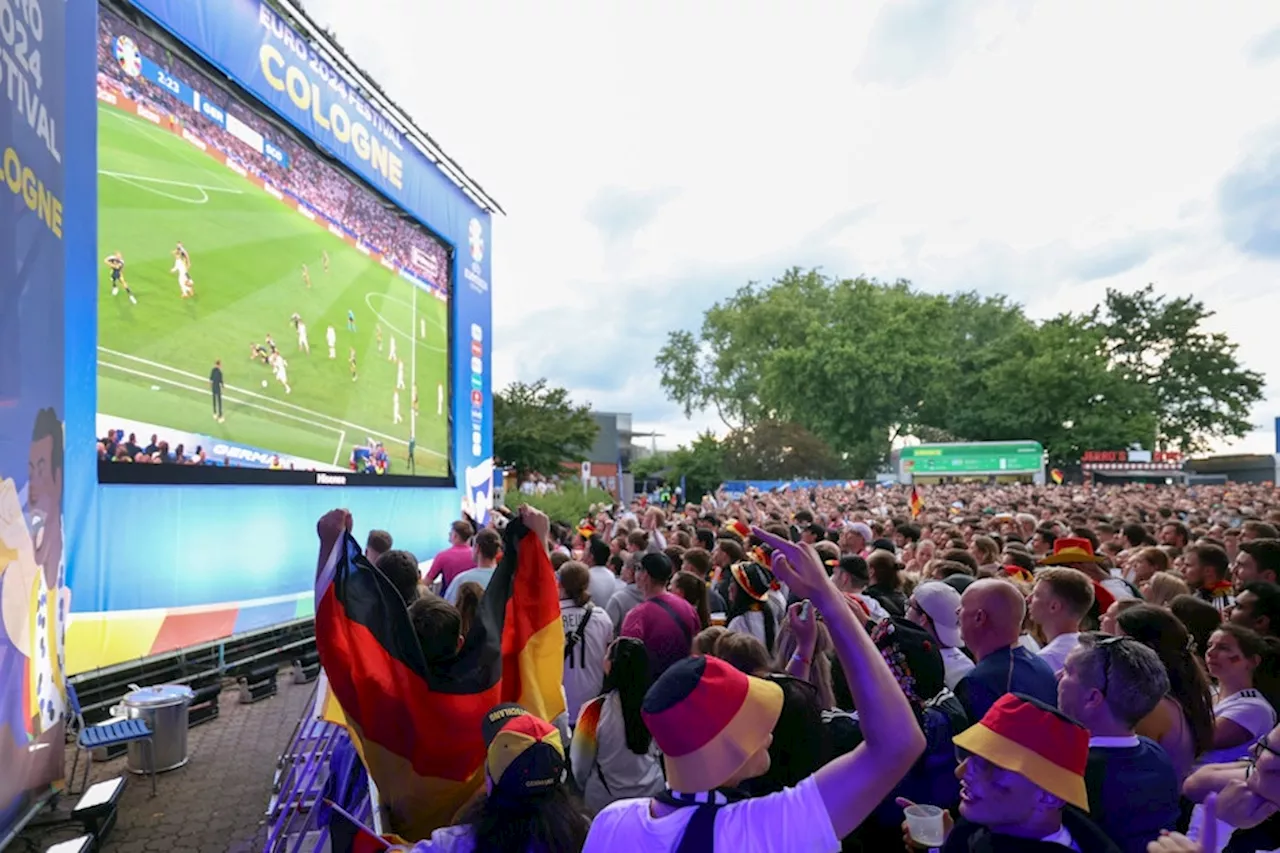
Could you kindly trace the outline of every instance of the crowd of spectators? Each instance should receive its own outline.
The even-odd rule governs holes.
[[[241,464],[227,456],[218,457],[210,455],[201,444],[188,449],[182,442],[174,444],[154,432],[145,443],[140,441],[136,433],[128,433],[119,428],[108,430],[107,434],[97,439],[96,450],[98,462],[133,464],[159,464],[224,467],[241,467]],[[271,470],[300,470],[315,471],[313,468],[297,469],[294,463],[282,461],[278,454],[273,454],[265,467]]]
[[[490,746],[487,803],[416,844],[414,850],[837,850],[1048,851],[1164,853],[1274,850],[1280,842],[1280,499],[1269,485],[1219,487],[931,487],[915,516],[906,489],[828,489],[659,507],[638,502],[556,525],[526,506],[520,516],[541,535],[558,580],[565,644],[564,687],[569,713],[559,720],[523,722],[539,745],[540,793],[503,796],[508,762]],[[425,576],[403,578],[406,600],[434,609],[482,603],[502,542],[497,532],[459,521]],[[448,647],[415,621],[424,650]]]
[[[145,443],[140,441],[136,433],[126,433],[121,429],[113,429],[97,440],[97,458],[101,462],[140,464],[215,465],[220,461],[209,458],[202,445],[188,450],[181,442],[175,446],[153,433]],[[225,460],[220,464],[227,464]]]
[[[243,99],[123,20],[104,10],[99,17],[97,50],[99,87],[125,96],[147,107],[167,121],[172,117],[181,127],[260,178],[319,212],[356,239],[396,265],[440,287],[447,287],[448,253],[443,245],[387,202],[345,174],[306,145],[294,141],[292,135],[243,105]],[[118,37],[131,37],[142,54],[159,65],[166,73],[197,90],[204,99],[243,123],[286,153],[287,166],[251,148],[207,116],[144,77],[125,74],[113,51]]]

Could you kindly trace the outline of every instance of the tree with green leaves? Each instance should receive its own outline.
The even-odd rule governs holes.
[[[789,480],[810,478],[823,479],[840,476],[842,462],[823,439],[796,423],[770,420],[764,420],[752,426],[732,431],[721,441],[724,458],[724,472],[727,479]]]
[[[833,279],[814,271],[790,270],[771,284],[750,283],[706,312],[700,332],[673,331],[656,359],[664,391],[688,412],[712,408],[731,429],[746,429],[767,420],[796,423],[827,443],[852,476],[870,473],[887,459],[894,438],[924,424],[945,429],[948,409],[965,401],[954,393],[954,381],[982,359],[993,336],[1030,325],[1019,308],[1000,298],[982,298],[970,293],[947,296],[917,292],[905,280],[886,285],[869,279]]]
[[[645,479],[662,475],[670,463],[670,453],[666,451],[658,451],[638,458],[633,457],[630,467],[630,471],[634,479],[638,483]]]
[[[698,435],[688,446],[682,445],[668,455],[668,482],[674,484],[684,477],[686,485],[685,500],[697,502],[702,495],[713,492],[724,480],[724,451],[720,441],[712,432],[708,431]]]
[[[1155,293],[1153,284],[1128,294],[1109,288],[1103,305],[1090,315],[1106,337],[1107,353],[1117,369],[1132,382],[1151,391],[1159,419],[1143,443],[1148,445],[1154,439],[1160,449],[1172,447],[1189,454],[1205,451],[1218,441],[1242,437],[1251,430],[1250,409],[1263,398],[1263,375],[1243,367],[1237,357],[1238,346],[1223,333],[1209,331],[1204,325],[1213,315],[1201,301],[1188,297],[1169,298]]]
[[[1063,314],[1036,327],[1029,326],[992,342],[986,367],[957,376],[953,394],[958,402],[949,409],[946,430],[969,441],[1032,439],[1044,444],[1052,466],[1075,465],[1087,449],[1124,448],[1154,433],[1156,419],[1153,396],[1143,386],[1132,383],[1109,362],[1105,334],[1086,318]]]
[[[656,358],[664,391],[687,412],[713,410],[730,429],[745,434],[768,422],[791,423],[822,440],[843,463],[842,476],[866,476],[886,461],[895,438],[905,435],[948,435],[960,440],[1040,440],[1056,464],[1074,464],[1083,450],[1153,443],[1195,453],[1216,440],[1242,436],[1249,430],[1248,410],[1261,398],[1262,376],[1241,366],[1234,342],[1203,327],[1212,314],[1195,299],[1156,296],[1151,286],[1133,295],[1109,291],[1105,305],[1088,313],[1035,322],[1005,297],[925,293],[902,281],[887,284],[864,278],[839,279],[793,268],[771,283],[751,282],[706,311],[699,331],[673,331]],[[725,446],[729,468],[737,468],[731,446]]]
[[[545,378],[532,383],[514,382],[494,395],[494,455],[498,464],[515,469],[518,481],[523,482],[532,472],[546,475],[559,474],[565,462],[579,461],[586,457],[598,433],[598,428],[587,405],[574,405],[566,389],[547,385]]]

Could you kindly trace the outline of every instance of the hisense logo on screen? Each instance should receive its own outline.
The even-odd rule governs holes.
[[[484,257],[484,249],[483,226],[477,218],[471,218],[469,225],[469,238],[472,261],[478,264],[482,262]]]

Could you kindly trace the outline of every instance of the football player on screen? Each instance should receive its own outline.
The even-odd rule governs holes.
[[[298,341],[298,349],[309,354],[309,342],[306,324],[299,319],[295,323]]]
[[[173,251],[174,265],[169,272],[177,274],[182,298],[186,299],[194,296],[194,281],[189,277],[190,263],[190,258],[180,241]]]
[[[131,303],[137,304],[136,298],[124,277],[125,264],[119,250],[106,257],[103,262],[111,269],[112,296],[116,296],[119,288],[123,287]]]
[[[311,289],[311,281],[308,267],[305,263],[301,265],[302,277],[307,289]]]

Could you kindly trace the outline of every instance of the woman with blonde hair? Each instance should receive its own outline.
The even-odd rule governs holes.
[[[822,709],[832,709],[837,707],[833,686],[830,655],[834,650],[829,632],[822,622],[817,623],[816,643],[811,658],[807,661],[800,654],[796,635],[792,627],[792,619],[782,620],[776,643],[776,649],[773,665],[774,671],[791,675],[809,682],[815,687]]]
[[[1140,589],[1147,603],[1163,607],[1168,607],[1170,602],[1179,595],[1190,595],[1190,590],[1186,583],[1181,579],[1169,572],[1162,571],[1154,573],[1145,583],[1140,585]]]

